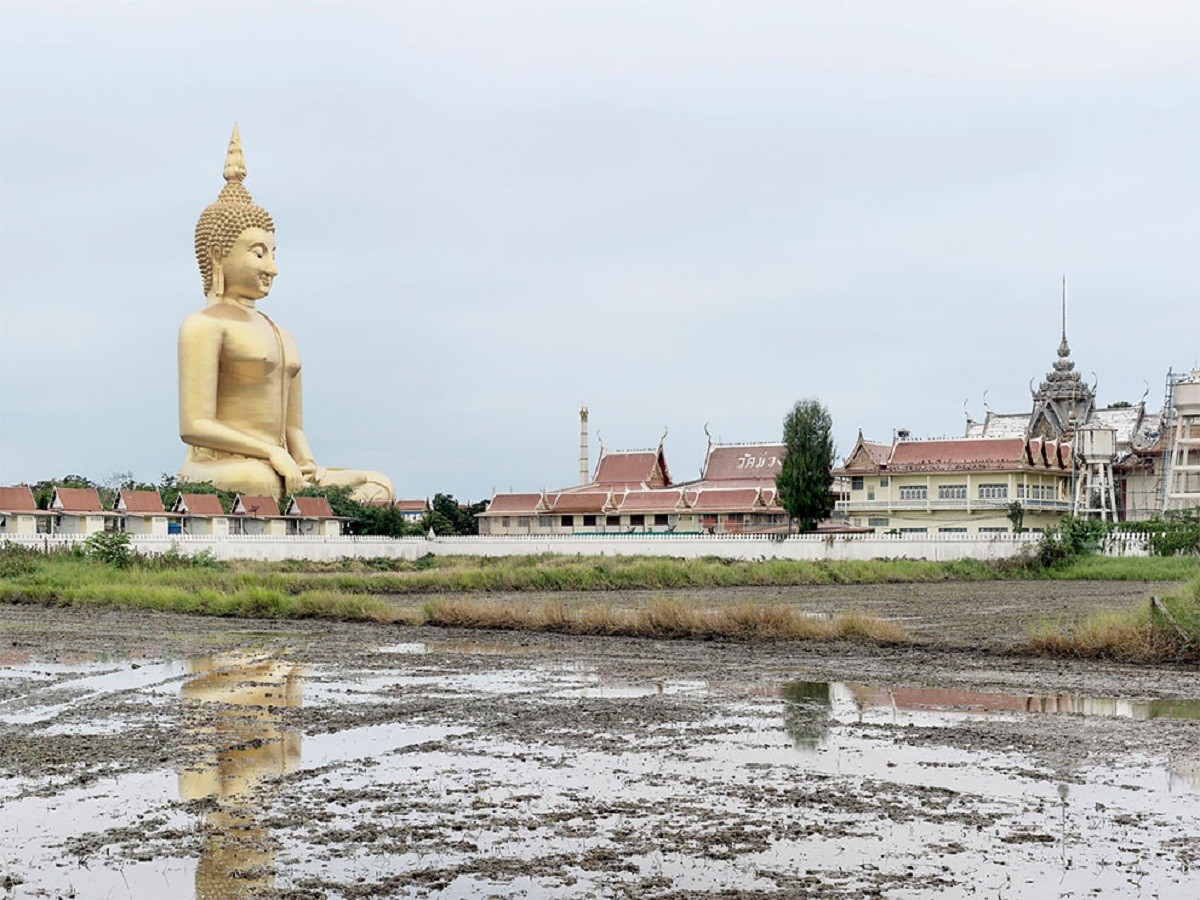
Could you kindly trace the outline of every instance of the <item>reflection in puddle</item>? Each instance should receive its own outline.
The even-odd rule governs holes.
[[[282,660],[217,657],[188,663],[192,675],[181,688],[187,738],[206,753],[200,764],[184,768],[179,775],[179,796],[186,801],[210,801],[210,807],[204,814],[205,834],[195,875],[196,900],[226,900],[274,887],[274,843],[256,823],[251,797],[264,779],[290,774],[300,766],[301,735],[282,726],[281,710],[302,705],[302,679],[300,669]]]
[[[855,711],[862,717],[871,711],[891,710],[897,713],[925,711],[976,714],[1048,713],[1131,718],[1138,721],[1156,718],[1200,719],[1200,700],[1143,700],[1086,697],[1067,693],[1045,694],[1012,694],[936,688],[897,688],[844,683],[794,681],[781,687],[781,695],[792,701],[816,700],[830,707],[836,716]]]

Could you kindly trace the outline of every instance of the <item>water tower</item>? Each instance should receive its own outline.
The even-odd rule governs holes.
[[[1200,370],[1193,370],[1189,376],[1175,385],[1173,392],[1174,424],[1170,447],[1170,458],[1166,510],[1200,509]]]
[[[1112,464],[1116,454],[1116,429],[1094,424],[1077,429],[1075,440],[1075,454],[1081,465],[1081,473],[1076,485],[1074,512],[1076,516],[1100,515],[1100,519],[1117,521],[1117,513]]]

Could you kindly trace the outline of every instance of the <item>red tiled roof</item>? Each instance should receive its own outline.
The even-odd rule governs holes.
[[[660,450],[605,452],[601,456],[593,483],[599,485],[610,485],[623,484],[634,485],[652,482],[657,468],[661,465],[664,486],[668,486],[672,483]]]
[[[486,511],[480,515],[497,514],[505,514],[531,515],[536,514],[541,495],[537,493],[508,493],[506,494],[496,494],[492,499]]]
[[[0,511],[9,512],[36,512],[36,506],[30,487],[23,485],[10,487],[0,487]]]
[[[327,499],[323,497],[293,497],[289,509],[289,515],[297,515],[304,518],[334,518],[334,513]]]
[[[972,467],[989,468],[1018,466],[1026,461],[1026,442],[1021,438],[1002,438],[998,439],[968,439],[917,441],[900,441],[894,446],[888,465],[889,471],[922,470],[945,467]]]
[[[120,490],[116,507],[128,513],[165,513],[161,497],[157,491]]]
[[[616,501],[621,512],[661,511],[671,511],[684,505],[682,500],[680,490],[673,489],[629,491]]]
[[[772,479],[780,471],[785,450],[783,444],[757,444],[737,446],[713,446],[709,451],[702,476],[703,480],[719,481],[738,480],[757,480]]]
[[[92,488],[71,488],[57,487],[55,492],[61,505],[59,508],[65,512],[102,512],[103,510],[97,490]]]
[[[254,517],[278,517],[280,513],[275,499],[269,496],[253,495],[239,495],[235,502],[233,515],[246,515]]]
[[[395,500],[393,505],[396,510],[400,512],[414,512],[423,513],[429,510],[428,502],[423,498],[418,500]]]
[[[609,497],[608,493],[590,492],[588,493],[578,493],[560,494],[555,497],[549,511],[554,514],[565,513],[599,513],[603,511]]]
[[[186,510],[189,515],[198,516],[222,516],[226,515],[220,503],[219,497],[214,494],[198,494],[186,493],[179,496],[175,508],[180,511]]]
[[[891,446],[885,444],[863,441],[862,445],[864,449],[873,461],[878,465],[886,465],[891,451]]]
[[[709,489],[701,490],[696,497],[694,504],[695,509],[699,511],[743,511],[752,509],[759,494],[758,490],[754,488],[744,488],[740,489]]]

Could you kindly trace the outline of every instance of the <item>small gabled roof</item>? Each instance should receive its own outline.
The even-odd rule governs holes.
[[[274,497],[259,495],[237,495],[230,514],[260,518],[279,517],[280,514],[277,503]]]
[[[172,512],[185,514],[193,516],[222,516],[226,515],[221,505],[219,497],[213,494],[180,493],[172,507]]]
[[[551,514],[572,513],[600,513],[614,505],[611,492],[587,492],[585,493],[561,493],[555,496],[553,503],[549,510]]]
[[[0,487],[0,512],[16,513],[25,512],[37,512],[36,505],[31,489],[26,485],[8,487]]]
[[[762,443],[738,445],[713,445],[709,447],[701,479],[705,481],[723,481],[772,480],[781,470],[786,446],[778,443]]]
[[[700,491],[694,496],[693,506],[698,512],[718,512],[722,511],[743,512],[761,508],[766,505],[763,500],[761,489],[748,487],[732,489],[719,489],[707,488]]]
[[[100,513],[104,512],[97,490],[93,488],[77,488],[55,487],[50,504],[52,509],[68,513]]]
[[[499,493],[494,495],[487,509],[477,515],[536,515],[542,495],[538,493]]]
[[[687,508],[687,499],[683,489],[670,488],[659,490],[633,490],[616,499],[616,503],[621,513],[640,512],[664,512],[680,510]]]
[[[408,513],[414,512],[423,513],[429,511],[430,507],[427,499],[410,500],[398,499],[393,502],[393,506],[397,511]]]
[[[166,513],[161,497],[157,491],[137,490],[129,490],[123,489],[118,492],[114,506],[117,511],[138,514]]]
[[[312,519],[335,518],[334,513],[326,497],[297,497],[293,496],[287,506],[286,515]]]
[[[840,471],[872,471],[886,466],[892,451],[891,445],[868,441],[864,439],[860,429],[855,445]]]

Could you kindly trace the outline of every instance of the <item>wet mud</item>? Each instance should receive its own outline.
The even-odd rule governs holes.
[[[906,586],[784,593],[815,611],[904,612],[920,642],[908,648],[606,639],[303,622],[270,623],[0,605],[0,898],[52,897],[311,898],[408,897],[1193,897],[1200,875],[1200,679],[1190,670],[1024,658],[1005,652],[1021,623],[1051,607],[1042,584],[935,586],[934,602],[916,603]],[[1072,584],[1056,601],[1067,616],[1084,607],[1086,585]],[[1142,587],[1092,586],[1116,605]],[[968,635],[989,619],[996,625],[978,649],[967,649]]]

